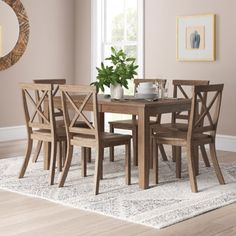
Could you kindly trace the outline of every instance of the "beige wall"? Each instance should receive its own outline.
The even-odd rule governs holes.
[[[91,19],[91,1],[87,0],[77,0],[75,1],[76,7],[75,30],[76,36],[75,59],[76,63],[75,64],[75,82],[78,84],[87,84],[90,82],[91,74]]]
[[[236,1],[232,0],[173,0],[145,0],[145,47],[146,51],[145,56],[146,63],[145,64],[145,73],[147,77],[163,76],[168,79],[206,79],[211,81],[211,83],[224,83],[225,85],[221,115],[219,123],[219,133],[222,134],[236,136],[236,97],[235,93],[236,87],[236,68],[235,64],[236,48],[236,32],[233,27],[236,21],[236,16],[235,12],[236,6]],[[217,26],[216,28],[217,36],[216,40],[217,44],[217,58],[216,62],[176,62],[176,16],[183,15],[200,14],[202,13],[215,13],[217,16]]]
[[[222,108],[221,118],[219,124],[219,134],[232,135],[236,136],[236,113],[234,110],[236,106],[236,100],[235,96],[236,82],[235,76],[236,72],[235,62],[236,48],[235,44],[236,40],[236,35],[233,23],[236,22],[236,16],[234,12],[236,8],[236,1],[230,0],[174,0],[145,0],[145,71],[146,77],[162,76],[168,79],[209,79],[214,83],[224,83],[225,87]],[[33,0],[22,0],[25,6],[30,19],[31,31],[29,45],[26,52],[18,63],[9,69],[0,73],[0,127],[24,124],[18,84],[21,81],[30,81],[36,77],[66,77],[69,81],[79,83],[87,83],[90,81],[91,35],[91,4],[89,0],[69,0],[52,0],[48,1],[44,0],[39,1]],[[176,16],[181,15],[199,14],[200,13],[215,13],[217,16],[217,62],[177,62],[175,53],[176,51]],[[13,100],[6,102],[6,99],[10,93]],[[74,9],[76,9],[76,18],[74,15]],[[14,111],[8,107],[14,107]]]
[[[0,71],[0,127],[14,126],[24,124],[24,119],[22,106],[19,87],[18,86],[19,82],[30,82],[35,78],[66,78],[69,82],[74,80],[74,68],[75,58],[74,47],[75,43],[74,22],[74,8],[75,4],[73,0],[22,0],[28,14],[30,26],[30,37],[26,52],[20,60],[12,67],[4,71]]]

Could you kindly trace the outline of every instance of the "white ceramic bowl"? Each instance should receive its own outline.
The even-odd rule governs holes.
[[[153,83],[151,82],[144,82],[140,83],[138,87],[143,88],[149,88],[153,87]]]
[[[155,88],[154,87],[146,88],[138,87],[137,90],[138,93],[141,94],[151,94],[155,93]]]
[[[144,94],[140,93],[136,93],[135,96],[136,98],[145,99],[149,99],[158,98],[158,95],[155,93]]]

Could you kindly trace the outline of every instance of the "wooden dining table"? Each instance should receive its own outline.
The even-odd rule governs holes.
[[[127,96],[123,98],[125,99],[116,100],[104,97],[104,95],[98,95],[98,105],[100,126],[102,132],[104,129],[105,113],[117,113],[124,114],[137,115],[138,119],[138,161],[139,187],[142,189],[147,189],[149,186],[149,172],[150,142],[150,131],[149,124],[151,116],[155,116],[159,114],[177,112],[190,110],[191,106],[191,99],[177,99],[171,98],[159,99],[155,101],[150,101],[143,99],[138,99],[132,96]],[[61,97],[57,96],[54,99],[54,108],[62,108]],[[78,100],[79,103],[79,97]]]

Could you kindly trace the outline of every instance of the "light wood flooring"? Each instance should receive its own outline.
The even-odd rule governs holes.
[[[174,225],[161,230],[158,230],[140,225],[134,224],[104,216],[67,207],[36,198],[32,198],[17,194],[0,190],[0,236],[20,235],[25,236],[55,236],[74,236],[72,235],[87,236],[129,236],[133,235],[144,236],[194,236],[198,235],[205,236],[236,236],[236,204],[232,204]],[[0,159],[23,155],[25,147],[25,141],[10,142],[0,143]],[[236,153],[222,152],[218,152],[220,161],[231,162],[236,161]]]

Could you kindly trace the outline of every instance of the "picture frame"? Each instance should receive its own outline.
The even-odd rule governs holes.
[[[216,61],[215,39],[216,15],[214,14],[202,14],[200,15],[182,16],[178,16],[176,25],[177,29],[177,61]]]

